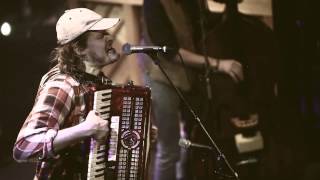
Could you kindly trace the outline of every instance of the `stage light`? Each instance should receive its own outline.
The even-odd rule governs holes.
[[[12,31],[11,26],[8,22],[4,22],[1,26],[1,34],[4,36],[9,36],[11,33],[11,29]]]

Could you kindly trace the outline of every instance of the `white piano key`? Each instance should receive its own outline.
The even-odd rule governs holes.
[[[102,114],[98,115],[101,117],[99,118],[105,119],[105,120],[110,118],[110,113],[105,113],[107,114]]]

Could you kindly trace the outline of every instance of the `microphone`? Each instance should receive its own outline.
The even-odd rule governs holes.
[[[212,150],[214,149],[210,146],[200,144],[194,143],[189,140],[184,138],[180,138],[179,142],[179,146],[186,149],[191,148],[191,147],[204,149],[211,150]]]
[[[166,46],[161,46],[163,47],[157,46],[134,46],[128,43],[127,43],[122,46],[122,48],[123,54],[128,55],[134,53],[158,53],[156,52],[167,53],[168,51],[168,47]]]

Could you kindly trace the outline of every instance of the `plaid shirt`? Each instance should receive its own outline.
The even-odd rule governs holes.
[[[13,156],[16,161],[20,162],[33,161],[38,160],[37,177],[40,179],[50,179],[52,168],[53,160],[59,159],[59,155],[55,153],[52,145],[53,141],[59,130],[68,127],[73,126],[84,120],[84,116],[87,112],[85,100],[86,96],[89,92],[89,88],[79,83],[79,82],[69,75],[60,73],[57,67],[55,67],[45,75],[42,78],[33,108],[24,123],[18,135],[13,151]]]

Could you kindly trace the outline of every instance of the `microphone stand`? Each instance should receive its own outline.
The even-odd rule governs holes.
[[[203,7],[206,4],[199,2],[203,0],[197,0],[199,8],[199,13],[201,37],[201,52],[202,52],[204,57],[205,67],[204,77],[206,88],[209,105],[212,100],[212,91],[210,75],[212,70],[211,69],[211,68],[208,56],[208,52],[207,47],[205,42],[207,37],[206,31],[204,27],[205,23],[205,19],[204,14],[205,12]]]
[[[161,65],[157,55],[159,54],[151,52],[149,53],[145,53],[150,56],[154,63],[158,66],[160,70],[166,78],[170,84],[174,89],[176,93],[192,115],[194,119],[200,126],[203,131],[206,135],[210,141],[210,142],[214,148],[215,151],[218,155],[217,159],[219,163],[219,161],[223,160],[231,172],[232,172],[233,176],[222,174],[224,173],[220,173],[221,168],[220,167],[218,171],[214,171],[214,173],[221,176],[221,177],[234,178],[238,180],[239,180],[238,174],[233,169],[223,153],[221,151],[214,141],[212,137],[210,135],[207,130],[202,123],[201,119],[199,118],[186,99],[183,95],[181,91],[176,87],[166,72]]]
[[[203,54],[205,63],[205,69],[204,74],[205,84],[207,92],[207,104],[205,114],[205,116],[203,116],[208,118],[208,111],[209,109],[212,105],[212,91],[211,80],[210,75],[212,72],[208,56],[208,52],[206,44],[207,34],[205,28],[205,7],[203,7],[207,5],[202,1],[204,0],[197,0],[199,8],[200,29],[201,35],[201,50]],[[197,121],[201,128],[209,139],[211,143],[214,147],[218,155],[217,156],[217,162],[218,164],[223,160],[233,175],[234,176],[227,175],[220,172],[222,170],[221,165],[218,168],[218,170],[214,170],[214,174],[221,176],[219,177],[228,178],[234,178],[239,180],[238,174],[237,174],[228,161],[225,156],[221,151],[213,140],[208,132],[202,123],[199,117],[196,116],[193,111],[189,111],[193,114],[194,117]]]

